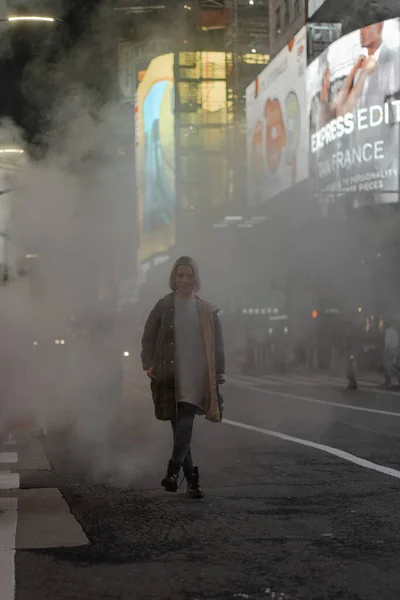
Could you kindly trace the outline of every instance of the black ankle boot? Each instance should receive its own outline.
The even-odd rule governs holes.
[[[176,492],[178,488],[178,482],[180,467],[176,465],[170,460],[168,464],[167,472],[161,483],[165,490],[169,492]]]
[[[199,472],[198,467],[193,467],[190,473],[186,474],[187,484],[187,497],[194,499],[204,498],[204,494],[199,484]]]

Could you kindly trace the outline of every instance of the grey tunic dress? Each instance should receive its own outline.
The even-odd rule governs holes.
[[[175,297],[175,320],[174,324],[175,334],[175,356],[177,391],[177,398],[178,402],[186,402],[196,406],[201,413],[204,409],[205,379],[206,371],[206,360],[204,344],[197,307],[197,302],[195,298],[191,299]]]

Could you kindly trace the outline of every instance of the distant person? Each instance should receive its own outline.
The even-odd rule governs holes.
[[[397,366],[397,362],[399,349],[399,337],[397,329],[394,327],[393,323],[389,323],[385,333],[384,367],[385,377],[385,385],[389,387],[391,385],[393,372],[396,371],[399,377],[399,371]]]
[[[162,485],[167,492],[176,492],[178,488],[178,480],[181,468],[187,481],[187,495],[191,498],[202,498],[203,493],[199,483],[199,470],[192,464],[191,445],[193,424],[196,415],[204,415],[210,421],[219,423],[222,419],[222,398],[219,393],[219,385],[225,382],[225,363],[223,337],[217,309],[197,296],[200,285],[198,267],[193,259],[184,256],[178,259],[172,269],[169,284],[172,292],[156,303],[147,320],[142,340],[142,366],[150,378],[156,418],[163,421],[171,421],[174,442],[172,455]]]

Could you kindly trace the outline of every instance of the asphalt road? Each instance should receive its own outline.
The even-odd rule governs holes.
[[[225,387],[226,421],[220,425],[198,420],[193,443],[194,460],[199,464],[205,500],[187,500],[183,492],[167,495],[159,485],[170,454],[170,425],[154,421],[145,379],[138,380],[129,403],[124,406],[111,443],[84,444],[73,438],[53,437],[43,443],[53,472],[30,474],[23,486],[58,487],[90,543],[79,547],[16,551],[16,600],[190,600],[260,599],[289,600],[397,600],[400,596],[400,535],[399,502],[400,480],[400,392],[386,392],[367,382],[356,392],[344,392],[342,382],[327,379],[238,377]]]

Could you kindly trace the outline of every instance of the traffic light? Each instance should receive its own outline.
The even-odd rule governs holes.
[[[314,320],[318,318],[319,314],[317,310],[314,309],[311,314],[311,315]]]

